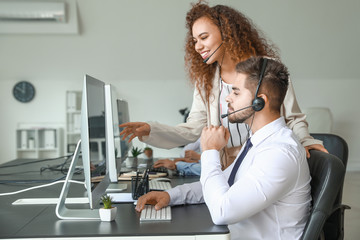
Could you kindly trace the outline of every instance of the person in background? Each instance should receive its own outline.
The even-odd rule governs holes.
[[[188,144],[185,146],[180,157],[173,160],[169,159],[160,159],[154,163],[154,168],[164,167],[171,170],[176,171],[177,171],[179,175],[184,176],[191,176],[193,175],[200,176],[201,170],[200,159],[201,155],[199,154],[201,151],[200,143],[200,139],[199,138],[196,142]]]
[[[235,161],[225,170],[221,169],[220,158],[220,152],[227,143],[230,137],[229,130],[223,126],[212,126],[206,127],[202,130],[201,141],[202,152],[201,159],[201,173],[200,182],[181,185],[164,192],[151,192],[140,197],[137,203],[136,210],[141,212],[146,203],[154,204],[156,210],[168,205],[200,203],[205,202],[209,210],[213,223],[221,225],[228,224],[231,240],[250,239],[267,239],[271,240],[290,239],[295,240],[300,239],[309,216],[311,207],[311,190],[310,183],[311,179],[305,150],[293,132],[287,126],[284,118],[279,114],[289,82],[289,75],[286,67],[280,62],[255,56],[237,65],[238,76],[232,87],[232,93],[225,98],[228,103],[228,118],[231,123],[245,123],[249,125],[251,132]]]
[[[188,144],[197,140],[200,136],[202,129],[206,126],[224,126],[230,131],[229,141],[221,152],[221,164],[223,169],[230,165],[247,138],[249,131],[247,125],[242,123],[231,123],[225,118],[221,118],[221,115],[227,113],[228,107],[225,98],[230,93],[235,80],[236,72],[235,67],[237,63],[244,61],[253,56],[265,56],[275,59],[279,59],[276,49],[244,14],[230,7],[223,5],[210,6],[201,2],[192,5],[192,7],[186,16],[186,24],[187,30],[185,49],[185,64],[191,81],[195,87],[191,110],[186,122],[175,126],[170,126],[154,122],[133,122],[120,125],[125,128],[120,134],[125,138],[129,137],[129,141],[136,137],[141,141],[156,147],[168,149]],[[284,117],[286,123],[294,132],[306,150],[308,158],[310,155],[309,150],[314,149],[327,152],[321,141],[310,136],[305,116],[299,108],[291,81],[289,81],[289,86],[283,103],[280,108],[280,115]]]

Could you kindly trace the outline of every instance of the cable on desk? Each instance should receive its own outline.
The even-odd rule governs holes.
[[[59,171],[63,174],[66,175],[69,169],[70,168],[66,168],[66,166],[71,159],[72,155],[70,155],[63,163],[59,164],[45,167],[41,167],[40,169],[40,173],[47,170],[54,171]],[[77,174],[81,172],[78,171],[73,174]]]
[[[56,179],[48,180],[0,180],[0,184],[9,184],[13,183],[18,184],[24,184],[39,183],[50,182],[50,183],[61,180],[67,177],[65,175]],[[76,171],[75,170],[74,174],[78,174],[82,172],[84,170],[80,169]]]
[[[38,173],[38,171],[34,171],[36,170],[32,171],[26,171],[20,172],[6,173],[0,173],[0,176],[4,176],[15,175],[19,174],[34,173]]]
[[[21,190],[13,192],[5,193],[0,193],[0,196],[4,196],[13,195],[28,191],[36,189],[50,186],[60,183],[64,183],[66,181],[64,180],[59,180],[61,181],[56,181],[51,183],[37,186]],[[85,185],[85,182],[76,181],[74,180],[69,180],[69,182],[74,183],[81,184]]]
[[[0,166],[0,170],[2,168],[6,168],[19,166],[35,163],[47,161],[51,161],[60,159],[64,158],[68,158],[72,157],[73,154],[69,155],[68,155],[55,158],[42,159],[34,161],[29,161],[22,163],[10,165],[2,166]]]
[[[64,179],[69,169],[69,168],[64,167],[68,164],[68,161],[72,159],[69,156],[64,162],[64,163],[59,164],[46,167],[41,167],[40,169],[40,174],[45,171],[47,170],[54,171],[60,171],[64,176],[59,177],[58,179],[52,180],[0,180],[0,184],[15,183],[21,183],[19,184],[26,183],[36,183],[53,182],[59,180]],[[20,172],[4,173],[0,173],[0,176],[7,176],[23,174],[30,173],[39,172],[39,171],[24,171]],[[74,173],[75,175],[83,173],[83,169],[77,169]]]
[[[59,171],[66,176],[69,168],[65,166],[68,164],[69,164],[69,160],[71,160],[72,155],[68,155],[70,156],[65,156],[58,158],[52,159],[55,160],[62,158],[67,157],[63,163],[55,165],[49,165],[46,167],[44,167],[44,166],[40,168],[40,174],[41,173],[47,170],[54,171]],[[30,173],[39,172],[38,170],[34,170],[30,171],[15,172],[7,173],[0,173],[0,176],[6,176],[23,174]],[[81,170],[74,172],[74,174],[79,174],[83,171]],[[39,161],[46,161],[43,159],[41,160],[33,161],[30,163],[35,163]],[[10,165],[12,166],[7,166],[10,167],[15,167],[16,165]],[[41,181],[37,181],[40,182],[44,182],[43,180]],[[57,180],[64,178],[62,177]],[[22,165],[23,164],[19,164],[17,165]],[[0,183],[1,185],[1,181],[0,179]],[[47,159],[46,159],[47,161],[49,160]],[[45,181],[48,182],[48,180]]]

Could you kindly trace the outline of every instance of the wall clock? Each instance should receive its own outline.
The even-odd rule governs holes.
[[[35,94],[35,89],[34,85],[27,81],[21,81],[17,83],[16,83],[13,89],[13,96],[19,101],[25,103],[29,102],[34,98]]]

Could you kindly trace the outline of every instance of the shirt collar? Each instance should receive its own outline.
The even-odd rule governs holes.
[[[255,147],[258,145],[267,138],[278,131],[282,128],[286,126],[285,120],[284,117],[279,117],[279,118],[271,122],[260,129],[254,133],[251,137],[251,141],[254,147]]]

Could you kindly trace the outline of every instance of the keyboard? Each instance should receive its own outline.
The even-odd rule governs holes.
[[[170,221],[171,219],[171,207],[169,206],[163,208],[159,210],[155,210],[155,209],[154,205],[145,205],[145,208],[141,211],[140,222],[149,221]]]
[[[149,190],[152,191],[150,190],[157,191],[162,191],[167,190],[172,188],[171,184],[169,182],[163,181],[162,181],[153,180],[149,181]]]
[[[152,164],[150,168],[149,167],[149,172],[150,174],[155,173],[164,173],[168,174],[168,169],[164,167],[154,168],[154,167]]]

